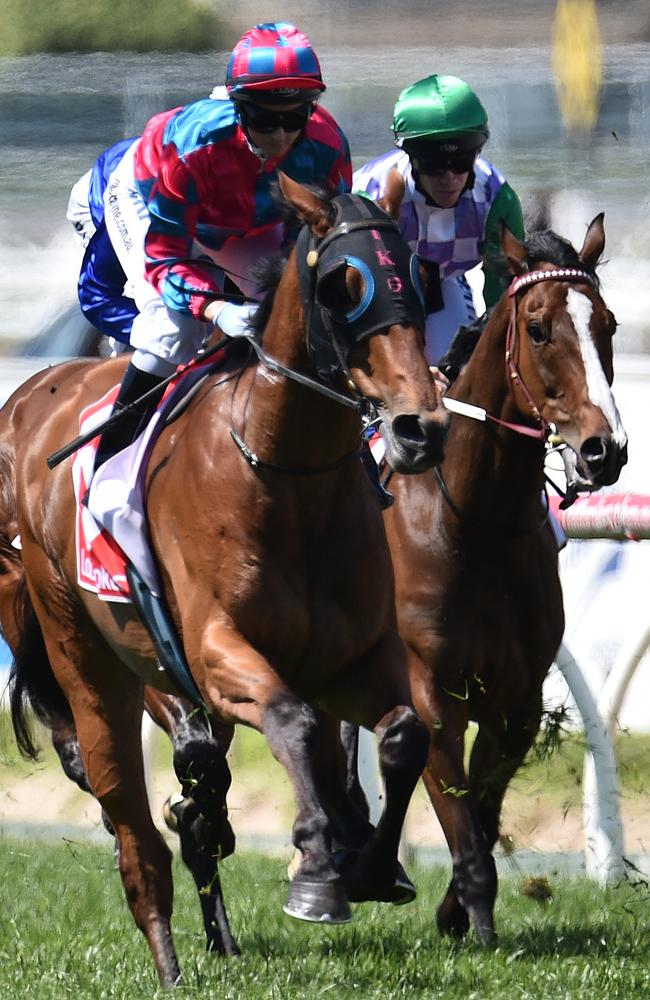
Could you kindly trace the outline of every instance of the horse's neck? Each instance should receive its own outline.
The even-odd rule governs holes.
[[[451,494],[463,499],[459,505],[480,508],[484,515],[492,509],[501,518],[516,517],[518,524],[530,512],[537,512],[543,481],[543,446],[540,441],[516,433],[491,421],[483,422],[455,414],[452,418],[443,471]],[[493,313],[469,361],[450,392],[453,397],[484,409],[488,414],[501,420],[522,424],[525,418],[518,408],[512,392],[505,360],[505,343],[509,314],[509,302],[502,300]]]
[[[270,371],[260,362],[253,380],[252,388],[240,417],[244,422],[246,444],[266,461],[288,466],[317,466],[332,463],[359,445],[360,426],[358,417],[353,411],[284,375]],[[298,275],[293,255],[289,261],[275,295],[273,308],[263,335],[263,345],[266,353],[285,367],[303,373],[316,380],[316,374],[308,358]]]

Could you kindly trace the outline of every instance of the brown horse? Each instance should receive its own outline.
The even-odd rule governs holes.
[[[404,648],[395,628],[392,570],[381,516],[358,458],[360,415],[372,406],[384,420],[392,464],[406,472],[421,472],[441,459],[446,423],[422,350],[422,312],[409,250],[385,211],[362,198],[340,195],[330,203],[283,177],[282,192],[305,225],[274,290],[258,312],[258,328],[264,332],[263,365],[231,361],[226,374],[211,380],[158,439],[147,476],[147,505],[151,538],[168,602],[194,680],[210,713],[229,727],[239,722],[261,730],[294,785],[297,814],[293,834],[303,859],[284,910],[301,919],[338,922],[349,918],[348,899],[395,899],[398,843],[406,807],[426,758],[428,735],[411,704]],[[37,375],[12,397],[3,411],[1,439],[11,438],[16,508],[29,601],[37,616],[28,628],[41,630],[53,676],[72,710],[85,773],[117,836],[121,874],[134,920],[147,937],[162,984],[176,983],[179,971],[170,931],[172,892],[169,852],[152,823],[146,799],[140,738],[144,683],[164,686],[148,634],[128,605],[107,605],[76,585],[74,546],[74,497],[68,468],[48,472],[45,458],[76,434],[80,409],[118,382],[124,361],[73,362]],[[353,816],[336,771],[334,717],[368,726],[377,732],[386,787],[386,809],[375,831]],[[47,716],[48,690],[33,663],[25,656],[16,666],[16,680]],[[357,851],[342,880],[330,854],[333,835]],[[314,385],[313,373],[347,386],[348,394]],[[394,214],[401,191],[384,203]]]
[[[447,394],[453,412],[444,462],[439,468],[414,479],[395,474],[390,481],[396,504],[384,515],[395,571],[399,631],[408,646],[412,692],[417,710],[428,725],[432,740],[423,779],[452,854],[453,878],[436,916],[441,932],[463,935],[472,921],[483,943],[494,938],[493,908],[498,884],[491,851],[498,835],[500,811],[505,791],[539,731],[542,708],[542,684],[562,639],[564,622],[555,537],[543,502],[545,442],[551,431],[573,451],[581,487],[593,489],[615,482],[626,459],[626,439],[611,392],[613,316],[603,302],[594,270],[605,242],[602,214],[590,225],[580,254],[554,233],[535,234],[524,247],[506,229],[502,246],[515,279],[494,310],[468,359],[466,345],[472,331],[460,332],[446,361],[460,371]],[[467,775],[464,766],[464,735],[469,719],[479,724]],[[477,410],[454,406],[454,400]]]

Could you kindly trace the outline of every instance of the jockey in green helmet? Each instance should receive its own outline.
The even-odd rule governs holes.
[[[455,76],[433,74],[402,90],[395,105],[392,126],[397,149],[363,165],[354,173],[353,188],[378,199],[383,194],[388,174],[395,168],[402,174],[406,189],[399,220],[401,232],[430,272],[427,308],[426,345],[429,362],[435,363],[446,351],[458,327],[472,322],[476,317],[472,291],[464,274],[482,262],[485,281],[483,296],[488,309],[495,304],[508,282],[501,259],[499,222],[504,221],[519,238],[523,238],[523,218],[519,198],[496,167],[479,155],[489,136],[487,112],[468,83]]]

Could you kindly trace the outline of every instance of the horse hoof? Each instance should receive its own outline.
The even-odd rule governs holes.
[[[375,879],[369,880],[367,876],[360,878],[359,871],[360,851],[345,848],[338,850],[331,856],[335,867],[343,879],[349,899],[353,902],[377,901],[399,905],[405,905],[415,900],[417,893],[414,885],[399,862],[396,867],[394,883],[387,888],[383,885],[378,885]]]
[[[331,924],[340,924],[349,922],[352,916],[347,897],[340,878],[333,882],[311,882],[298,878],[294,878],[290,885],[287,903],[283,906],[283,910],[287,915],[304,921]]]
[[[436,919],[439,932],[441,935],[461,939],[467,934],[470,924],[469,916],[466,910],[455,900],[452,906],[445,900],[438,909]]]
[[[287,867],[287,874],[289,881],[293,881],[298,872],[303,861],[303,854],[297,849],[296,849]]]
[[[398,862],[394,887],[393,892],[393,896],[390,900],[391,903],[398,906],[405,905],[414,901],[417,895],[416,887],[410,879],[400,863]]]
[[[164,821],[169,830],[178,834],[178,819],[177,810],[183,804],[184,800],[183,796],[179,793],[175,793],[169,796],[163,805],[162,810]]]

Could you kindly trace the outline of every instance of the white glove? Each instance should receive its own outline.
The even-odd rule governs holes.
[[[227,336],[235,338],[244,335],[248,335],[250,318],[256,311],[258,307],[258,303],[247,303],[243,304],[231,303],[227,303],[219,312],[213,323]]]

